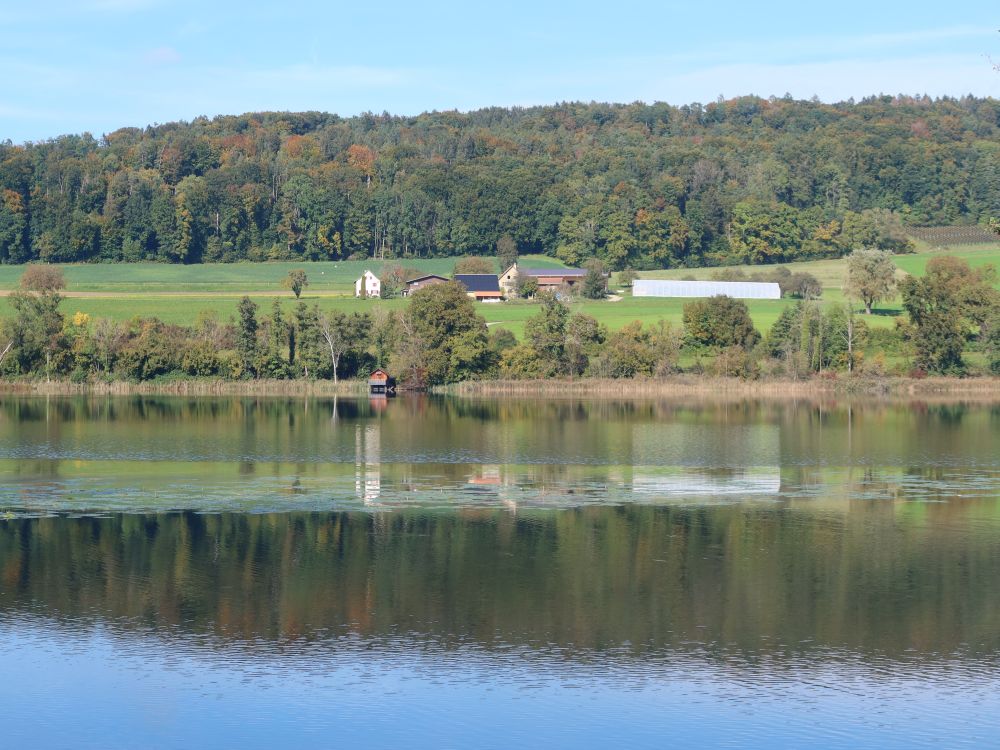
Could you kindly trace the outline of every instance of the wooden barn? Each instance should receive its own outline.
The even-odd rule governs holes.
[[[419,289],[431,285],[445,283],[450,280],[446,277],[434,274],[429,274],[405,281],[405,287],[402,293],[403,296],[408,296]]]
[[[371,373],[368,380],[370,395],[374,397],[388,397],[396,395],[396,381],[385,371],[380,368]]]

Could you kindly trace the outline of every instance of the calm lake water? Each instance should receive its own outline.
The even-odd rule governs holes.
[[[0,402],[0,694],[4,747],[455,747],[998,747],[1000,737],[1000,405],[463,401],[401,398],[378,409],[366,400],[103,398],[32,399],[4,397]]]

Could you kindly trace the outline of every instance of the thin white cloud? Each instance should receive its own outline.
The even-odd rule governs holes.
[[[276,68],[266,69],[233,71],[224,69],[215,71],[220,74],[241,79],[254,86],[300,86],[304,85],[326,87],[381,87],[398,86],[413,82],[416,76],[414,70],[365,66],[337,66],[306,64],[296,64]]]
[[[182,60],[181,54],[174,48],[167,46],[162,46],[147,51],[143,56],[143,60],[147,63],[155,65],[165,65],[177,63]]]
[[[21,118],[29,118],[43,120],[55,121],[66,117],[66,113],[61,111],[37,108],[10,106],[0,104],[0,117]]]
[[[839,101],[881,93],[926,94],[933,96],[958,96],[968,93],[984,96],[997,96],[1000,92],[1000,81],[982,55],[942,55],[878,61],[851,59],[801,64],[745,64],[714,66],[680,74],[666,74],[654,81],[647,81],[643,97],[650,99],[668,99],[676,102],[693,101],[712,101],[719,95],[730,97],[753,93],[763,96],[781,96],[788,92],[799,98],[816,96],[825,101]]]
[[[654,68],[671,65],[676,67],[752,63],[799,64],[863,57],[874,59],[889,59],[903,56],[919,56],[922,51],[928,54],[943,48],[926,49],[934,44],[951,43],[950,49],[954,49],[956,42],[965,41],[970,52],[985,53],[994,48],[997,38],[997,30],[978,26],[956,26],[946,28],[849,35],[816,35],[764,40],[731,41],[668,53],[612,59],[603,61],[613,66],[628,63]],[[981,40],[982,44],[974,44],[975,39]]]
[[[91,0],[86,3],[86,7],[92,10],[107,12],[121,12],[130,13],[151,8],[159,4],[160,0]]]

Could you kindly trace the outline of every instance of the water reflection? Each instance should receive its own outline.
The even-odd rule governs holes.
[[[166,638],[191,632],[248,642],[355,635],[377,641],[410,633],[424,644],[447,648],[471,642],[488,649],[521,645],[581,654],[612,649],[620,657],[682,652],[741,665],[796,654],[828,659],[827,651],[907,659],[915,650],[930,657],[964,658],[996,653],[1000,643],[1000,533],[1000,500],[898,505],[857,501],[845,512],[745,506],[682,508],[639,506],[591,507],[559,512],[473,508],[458,512],[223,514],[117,514],[108,517],[13,519],[0,522],[0,611],[38,611],[69,620],[94,617],[130,628],[148,628]]]
[[[4,399],[0,404],[0,510],[27,512],[185,508],[208,510],[310,510],[413,506],[568,506],[609,502],[681,503],[852,499],[933,501],[952,495],[988,497],[1000,491],[1000,419],[995,407],[798,403],[557,402],[553,403],[460,401],[426,398],[399,399],[377,411],[365,400],[199,399]]]
[[[547,403],[399,399],[377,411],[364,400],[202,399],[4,399],[0,407],[0,700],[9,718],[4,744],[38,747],[347,746],[383,747],[662,746],[837,747],[991,746],[1000,734],[1000,594],[1000,412],[993,406],[645,402]]]

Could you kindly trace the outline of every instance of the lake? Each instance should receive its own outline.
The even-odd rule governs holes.
[[[1000,405],[735,400],[726,402],[465,400],[417,396],[390,401],[210,398],[3,398],[0,405],[0,699],[6,718],[3,746],[36,748],[345,747],[981,747],[1000,745]]]

